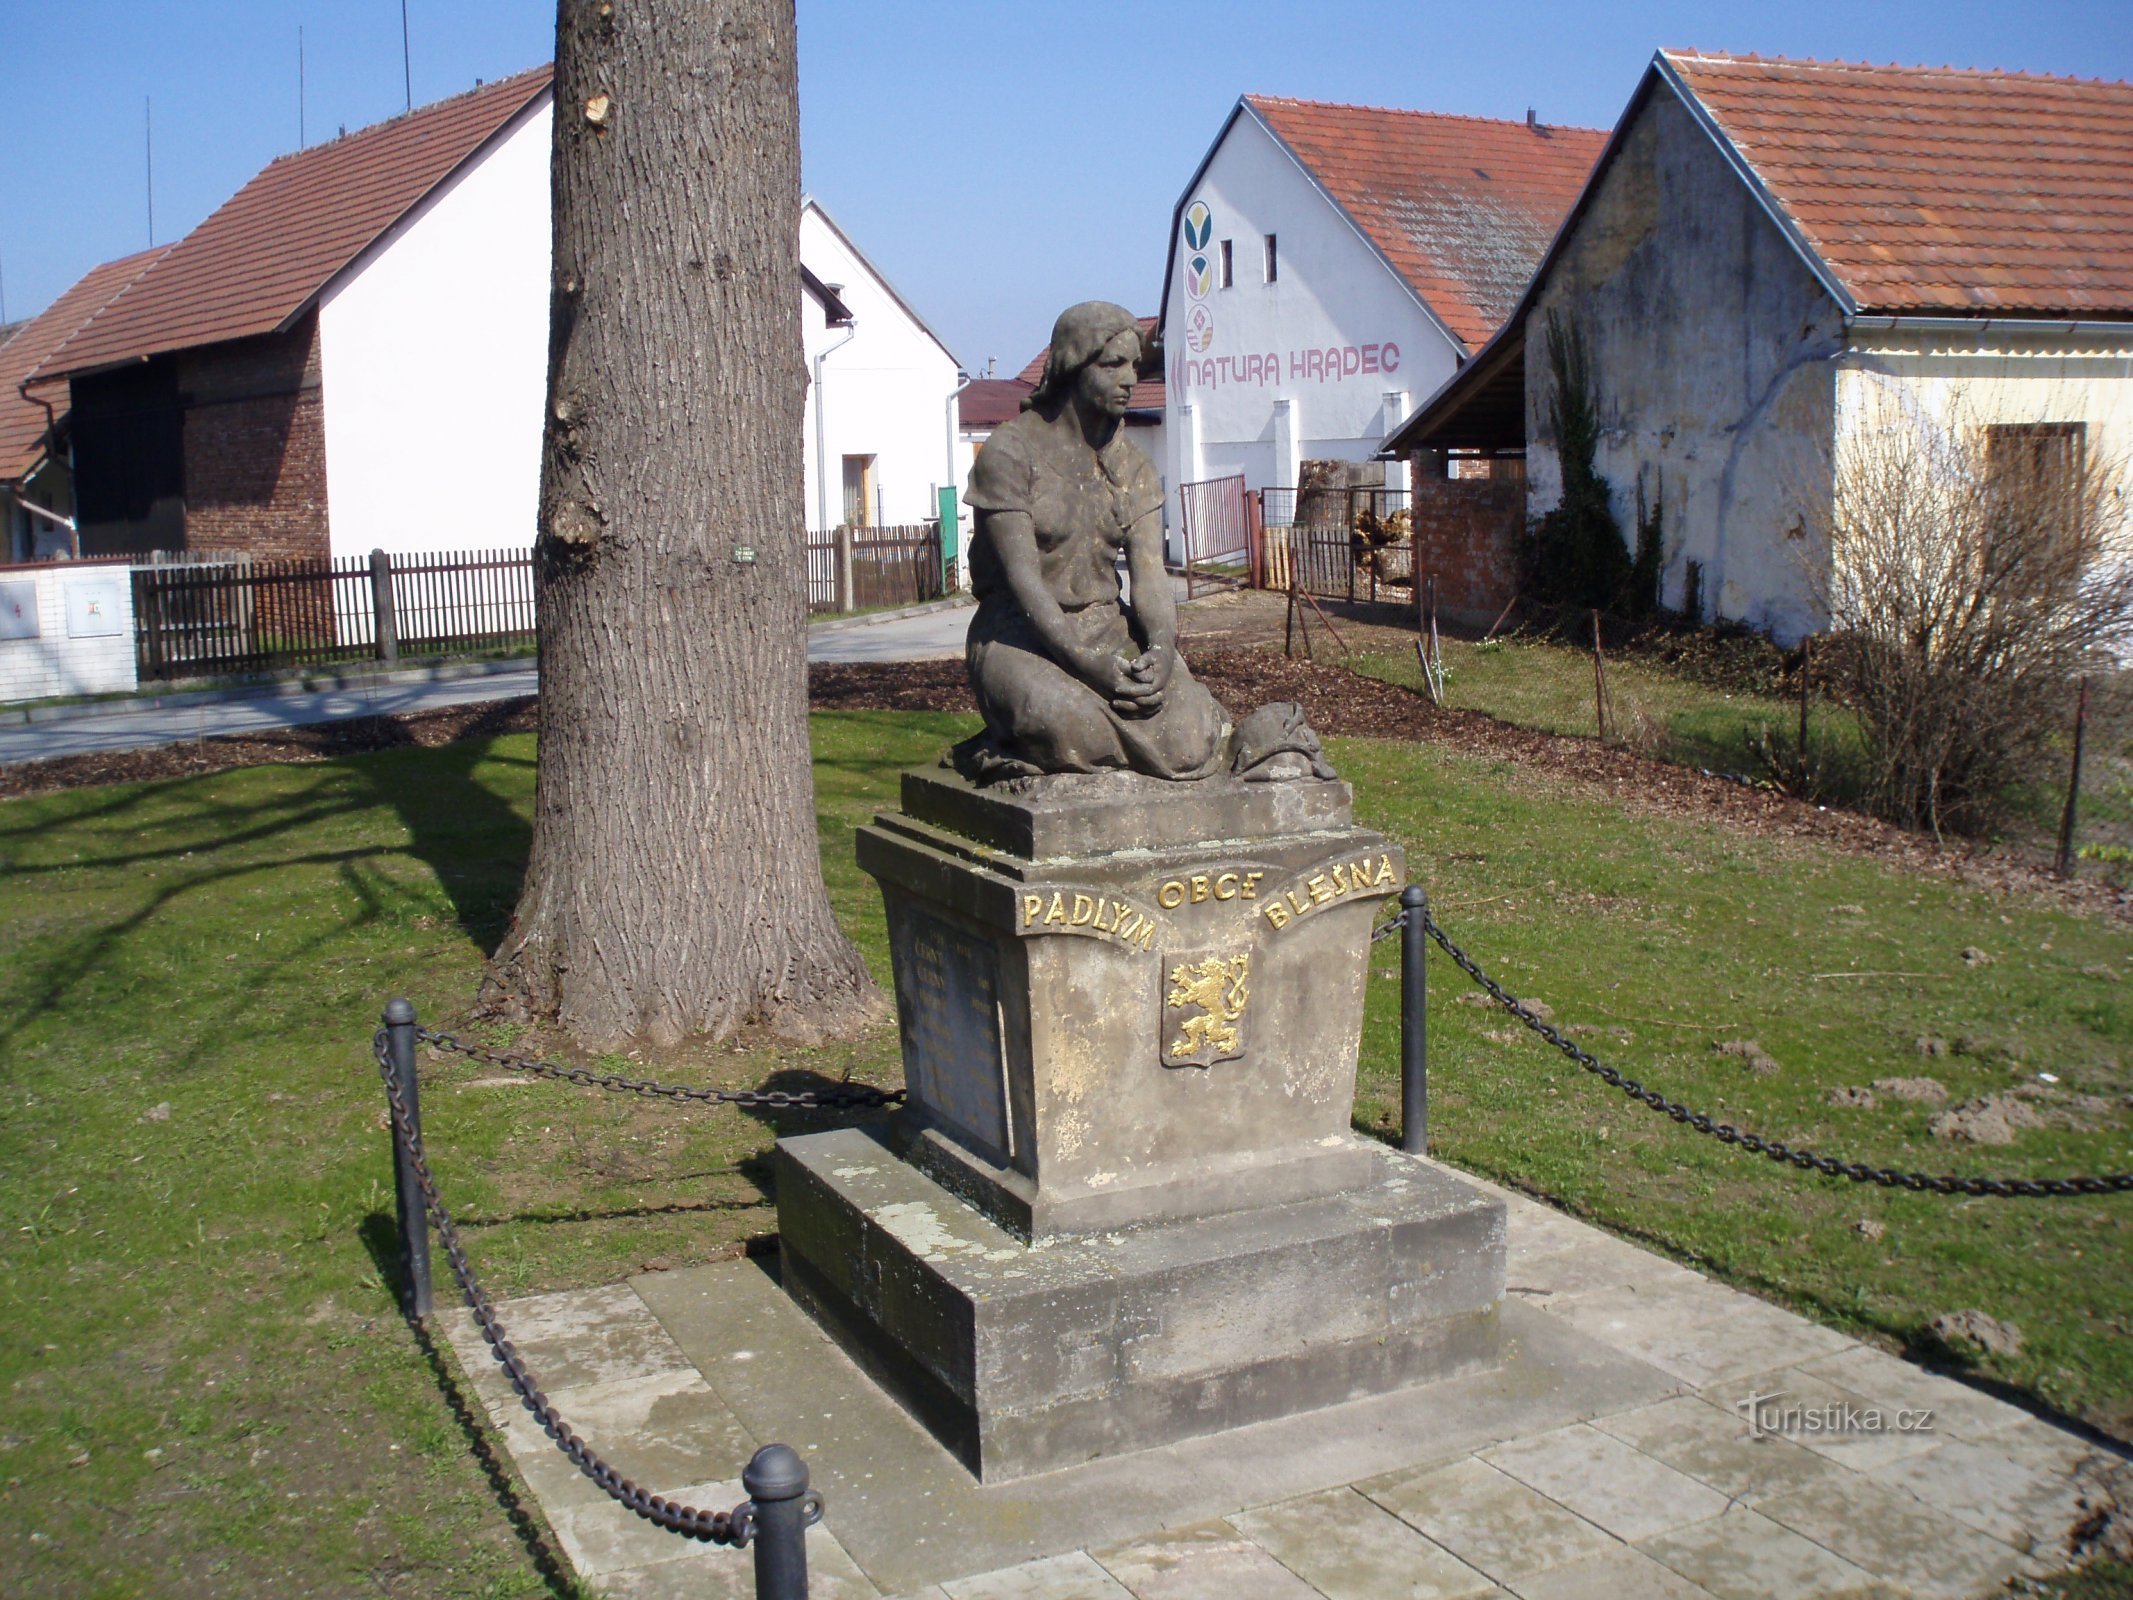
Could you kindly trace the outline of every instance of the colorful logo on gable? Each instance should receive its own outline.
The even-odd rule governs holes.
[[[1212,220],[1211,213],[1205,203],[1196,201],[1187,210],[1184,221],[1185,242],[1189,250],[1195,252],[1204,252],[1210,242],[1212,230]]]
[[[1204,354],[1212,344],[1214,329],[1212,316],[1205,304],[1196,304],[1190,307],[1185,321],[1186,341],[1193,354]]]
[[[1212,270],[1210,260],[1205,255],[1194,255],[1187,260],[1185,268],[1185,282],[1189,294],[1194,300],[1202,299],[1207,295],[1212,285]]]

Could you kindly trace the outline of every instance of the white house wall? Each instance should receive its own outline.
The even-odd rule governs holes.
[[[335,555],[527,547],[536,531],[550,280],[550,112],[545,102],[328,287],[319,316],[331,551]]]
[[[854,317],[850,329],[826,327],[821,305],[804,296],[805,347],[811,384],[818,355],[826,349],[820,393],[810,390],[804,444],[807,527],[830,528],[842,519],[843,458],[859,454],[875,457],[876,523],[883,525],[916,524],[938,516],[937,489],[952,484],[960,492],[968,465],[968,452],[952,444],[954,417],[948,403],[958,384],[957,364],[812,204],[801,212],[800,257],[820,281],[833,286]],[[824,460],[819,471],[816,456],[819,406]]]
[[[1797,529],[1815,519],[1806,499],[1825,494],[1838,365],[1846,349],[1842,312],[1682,104],[1659,85],[1634,119],[1574,231],[1556,257],[1525,326],[1529,513],[1537,518],[1561,502],[1562,475],[1550,413],[1555,389],[1546,329],[1552,312],[1585,340],[1602,427],[1596,462],[1626,540],[1634,540],[1640,485],[1648,507],[1663,509],[1665,602],[1681,605],[1689,561],[1702,567],[1704,610],[1791,638],[1818,625]]]
[[[1887,412],[1875,403],[1892,399],[1919,419],[1939,427],[2084,422],[2089,458],[2124,469],[2133,462],[2133,325],[2051,325],[2004,321],[1978,326],[1920,321],[1889,328],[1855,327],[1838,382],[1839,428],[1850,429]]]
[[[1249,487],[1294,486],[1300,460],[1319,458],[1367,461],[1415,400],[1436,390],[1456,369],[1457,349],[1405,285],[1263,125],[1247,111],[1236,117],[1182,208],[1164,314],[1167,391],[1165,474],[1172,527],[1178,526],[1176,485],[1243,472]],[[1212,230],[1205,252],[1194,251],[1183,236],[1196,202],[1206,205]],[[1268,233],[1277,237],[1276,281],[1265,282],[1263,244]],[[1220,244],[1232,241],[1233,285],[1219,287]],[[1203,293],[1195,293],[1193,258],[1203,253],[1214,277]]]

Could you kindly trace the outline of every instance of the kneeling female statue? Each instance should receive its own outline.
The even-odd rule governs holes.
[[[967,668],[986,731],[956,748],[955,765],[976,781],[1051,773],[1125,770],[1181,782],[1233,771],[1250,778],[1332,774],[1295,705],[1268,706],[1236,726],[1178,656],[1174,601],[1162,558],[1162,488],[1156,472],[1122,425],[1145,348],[1137,319],[1116,304],[1089,302],[1070,308],[1057,320],[1043,377],[1016,417],[995,431],[977,456],[966,494],[976,518],[969,559],[977,607],[967,639]],[[1123,550],[1130,579],[1131,604],[1122,600],[1116,565]]]

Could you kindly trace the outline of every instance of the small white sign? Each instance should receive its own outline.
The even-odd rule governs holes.
[[[41,633],[36,582],[0,582],[0,640],[38,638]]]
[[[118,582],[111,579],[74,580],[65,585],[69,638],[92,638],[118,635],[125,631],[123,600]]]

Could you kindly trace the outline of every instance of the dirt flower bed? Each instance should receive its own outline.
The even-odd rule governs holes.
[[[1880,859],[1896,869],[1952,875],[1974,885],[2037,897],[2071,909],[2133,920],[2133,893],[2092,882],[2061,882],[2045,862],[2005,848],[1939,842],[1852,813],[1837,811],[1646,757],[1590,738],[1560,736],[1506,725],[1477,713],[1440,709],[1410,691],[1332,664],[1285,657],[1277,649],[1224,646],[1209,639],[1192,651],[1192,672],[1234,712],[1277,700],[1296,700],[1321,734],[1428,742],[1462,755],[1508,761],[1532,777],[1569,784],[1604,796],[1631,814],[1686,817],[1765,837],[1792,838]],[[400,716],[363,718],[276,733],[231,736],[141,750],[73,756],[0,767],[0,799],[91,785],[210,773],[251,765],[316,761],[406,745],[429,745],[536,729],[535,702],[523,699]],[[936,711],[975,714],[962,662],[951,660],[904,663],[812,665],[809,696],[814,710]]]

